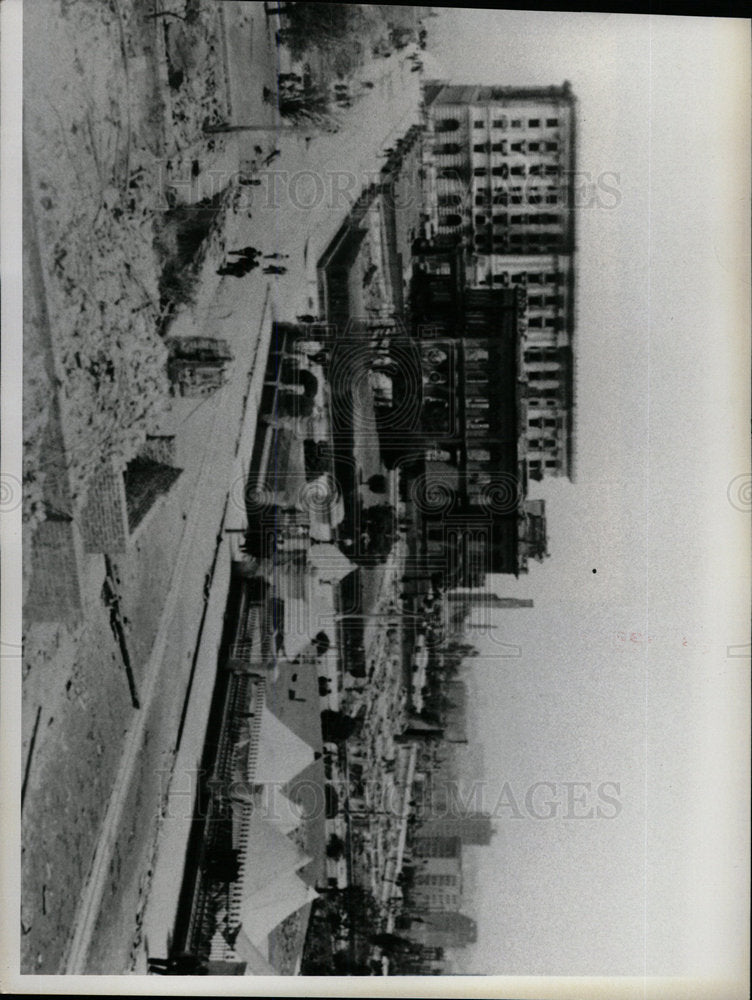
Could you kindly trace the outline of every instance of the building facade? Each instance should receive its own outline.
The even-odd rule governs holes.
[[[414,923],[406,933],[410,939],[427,946],[442,947],[463,947],[477,940],[477,924],[471,917],[459,912],[433,912],[428,918],[418,923]]]
[[[444,598],[452,603],[467,604],[469,608],[480,607],[507,609],[530,608],[534,606],[533,600],[525,598],[501,597],[494,593],[479,590],[469,591],[454,590],[447,593]]]
[[[525,288],[479,288],[467,287],[462,244],[420,240],[414,248],[414,274],[410,315],[413,336],[419,341],[422,390],[421,429],[424,452],[424,469],[416,484],[413,498],[424,516],[428,553],[447,562],[447,581],[454,586],[482,587],[486,573],[526,573],[529,556],[542,559],[545,554],[545,518],[542,506],[531,506],[527,498],[527,408],[522,364]]]
[[[462,843],[459,837],[430,837],[428,838],[417,838],[414,846],[415,870],[414,880],[409,893],[411,907],[422,912],[456,912],[461,905],[462,897]]]
[[[491,817],[486,814],[475,812],[470,812],[465,815],[445,815],[435,818],[429,818],[419,826],[418,837],[427,839],[440,838],[459,838],[463,845],[488,845],[494,832]]]
[[[437,241],[462,243],[467,284],[474,288],[526,288],[526,333],[522,362],[528,408],[525,426],[528,474],[535,480],[550,475],[574,476],[574,409],[572,344],[574,335],[575,169],[575,99],[567,82],[561,87],[514,88],[432,83],[425,84],[427,115],[426,165],[432,175],[432,200],[428,212]]]

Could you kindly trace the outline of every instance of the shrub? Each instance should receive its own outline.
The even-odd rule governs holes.
[[[204,246],[213,229],[222,209],[224,194],[220,193],[193,205],[181,204],[169,209],[157,224],[154,244],[163,261],[159,284],[159,290],[162,309],[167,313],[177,305],[192,305],[195,300],[197,271],[202,259]]]

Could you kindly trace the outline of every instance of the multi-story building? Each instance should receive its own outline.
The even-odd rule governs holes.
[[[414,924],[403,933],[412,940],[425,945],[439,947],[463,947],[477,940],[477,924],[472,918],[459,912],[432,912],[428,919]]]
[[[461,904],[462,888],[462,843],[459,837],[432,837],[428,838],[417,838],[413,851],[415,856],[415,870],[414,880],[409,893],[410,907],[425,912],[455,912]]]
[[[445,838],[450,839],[459,837],[463,844],[482,845],[488,845],[494,832],[490,815],[469,811],[466,815],[444,815],[434,818],[429,818],[422,823],[418,829],[418,837],[423,838]]]
[[[531,479],[549,475],[574,475],[574,410],[572,345],[574,333],[575,169],[575,99],[567,82],[563,86],[520,88],[430,83],[424,88],[427,114],[426,166],[432,175],[430,217],[438,242],[461,242],[465,249],[464,266],[470,287],[494,289],[519,286],[527,289],[526,337],[520,366],[527,379],[527,465]]]
[[[414,498],[425,520],[428,552],[446,560],[450,586],[481,586],[487,573],[526,573],[529,557],[541,559],[546,553],[544,508],[541,501],[527,501],[526,422],[525,379],[521,378],[524,288],[467,288],[465,280],[462,245],[418,244],[415,248],[411,313],[412,333],[420,341],[422,392],[421,432],[424,449],[424,471],[418,482]]]
[[[412,849],[413,855],[417,858],[430,858],[457,859],[461,857],[461,839],[455,835],[421,835],[415,836]]]
[[[527,608],[532,608],[534,604],[533,600],[525,598],[501,597],[494,593],[476,590],[454,590],[446,593],[445,600],[454,603],[466,603],[469,608],[479,607],[512,609]]]

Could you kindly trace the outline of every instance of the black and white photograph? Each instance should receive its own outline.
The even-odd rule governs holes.
[[[99,976],[116,992],[301,993],[435,995],[439,976],[476,995],[741,999],[749,995],[750,395],[750,19],[746,16],[581,11],[227,0],[2,0],[2,397],[3,935],[2,991],[96,992]],[[12,104],[6,58],[15,58],[18,99]],[[219,976],[262,977],[230,987]]]

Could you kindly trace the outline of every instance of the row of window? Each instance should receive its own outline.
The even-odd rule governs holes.
[[[414,850],[415,856],[424,857],[454,857],[457,853],[456,845],[451,838],[443,837],[422,837],[416,839]]]
[[[537,190],[532,190],[526,194],[526,199],[520,194],[509,194],[505,192],[498,192],[493,199],[493,205],[506,205],[510,203],[520,205],[524,203],[531,205],[545,204],[550,205],[557,205],[560,201],[560,195],[557,188],[555,193],[543,194]],[[476,206],[486,206],[491,198],[485,194],[476,194],[475,201]],[[442,202],[440,198],[439,204],[460,204],[457,202]]]
[[[488,362],[488,349],[476,347],[465,348],[464,356],[466,362]]]
[[[562,235],[559,230],[538,230],[520,229],[509,231],[505,227],[503,230],[493,232],[493,239],[494,243],[536,246],[544,244],[558,245]],[[476,233],[475,239],[477,244],[490,242],[491,236],[488,232]],[[443,224],[455,228],[458,224],[450,219]]]
[[[477,197],[481,197],[494,203],[500,203],[496,200],[502,196],[506,196],[518,194],[527,195],[531,194],[536,195],[552,194],[557,195],[561,193],[561,187],[557,184],[548,184],[544,187],[537,183],[521,185],[520,184],[504,185],[496,183],[492,192],[490,187],[480,184],[476,184],[474,189]],[[457,204],[462,203],[461,196],[460,201],[452,203]]]
[[[518,243],[514,242],[510,245],[508,241],[499,241],[492,243],[478,241],[475,247],[475,253],[479,255],[517,255],[531,253],[538,253],[545,256],[559,251],[559,246],[554,242],[548,244]]]
[[[510,176],[521,177],[558,176],[560,169],[559,164],[547,164],[535,163],[533,164],[516,164],[510,167],[506,163],[492,167],[490,171],[491,176],[499,176],[503,178]],[[473,170],[474,177],[483,177],[488,176],[489,172],[486,166],[476,166]]]
[[[492,119],[492,126],[496,128],[506,128],[508,123],[509,127],[516,129],[525,128],[525,119],[519,118],[509,120],[505,117]],[[541,127],[541,118],[529,118],[527,121],[527,128],[537,128]],[[549,128],[558,127],[560,119],[553,117],[545,119],[545,127]],[[486,127],[486,121],[482,119],[476,119],[473,127],[477,129]]]
[[[482,154],[492,152],[508,155],[508,151],[525,155],[532,152],[556,152],[560,149],[558,141],[548,141],[544,142],[519,140],[521,141],[509,143],[505,141],[490,143],[473,143],[473,152]],[[461,148],[456,144],[445,144],[445,147],[436,147],[434,152],[439,152],[457,154]],[[449,146],[456,147],[450,149]]]
[[[527,321],[527,325],[529,329],[547,329],[560,330],[564,328],[564,322],[562,317],[542,316],[530,316]]]
[[[563,275],[559,271],[551,272],[526,271],[511,275],[511,280],[513,284],[527,285],[532,284],[537,284],[541,285],[548,284],[561,284],[563,280]]]
[[[549,295],[545,296],[544,295],[528,295],[527,300],[528,308],[539,308],[550,307],[561,308],[563,304],[562,296],[558,295]]]
[[[542,468],[542,464],[540,460],[536,459],[529,460],[528,466],[531,473],[540,472]],[[556,459],[547,459],[545,462],[545,469],[556,469],[560,467],[560,461]]]
[[[489,222],[498,225],[561,225],[562,220],[560,215],[556,213],[541,212],[532,214],[518,214],[498,213],[493,215],[491,221],[485,214],[476,214],[474,220],[476,225],[485,225]]]
[[[558,403],[558,397],[559,395],[558,388],[536,388],[537,397],[528,398],[528,409],[549,408]]]
[[[431,909],[442,910],[452,907],[458,906],[458,897],[453,894],[432,894],[427,897],[427,904]]]
[[[539,449],[550,450],[557,447],[557,441],[552,438],[546,438],[532,437],[528,439],[528,446],[532,449]]]
[[[553,347],[531,347],[525,351],[524,358],[526,363],[545,361],[556,362],[558,353],[557,348]]]
[[[477,213],[474,218],[475,224],[480,226],[492,223],[496,225],[561,225],[563,220],[561,214],[548,212],[530,213],[516,213],[511,215],[506,212],[493,213],[490,219],[483,213]],[[444,225],[455,226],[462,224],[462,214],[457,212],[441,212],[439,215],[440,223]],[[476,198],[476,204],[488,208],[488,201],[483,198]],[[442,203],[442,207],[446,207],[446,203]],[[554,195],[553,201],[557,200]]]
[[[416,876],[416,884],[430,885],[435,886],[458,886],[458,876],[454,874],[421,874]]]
[[[475,252],[479,254],[517,254],[528,253],[550,254],[558,251],[561,247],[560,234],[556,232],[544,231],[538,233],[527,231],[507,233],[494,235],[492,244],[487,234],[477,234],[475,240]]]
[[[553,417],[549,417],[543,418],[540,417],[536,418],[530,418],[528,421],[528,426],[532,429],[552,428],[556,428],[558,423],[557,418]]]

